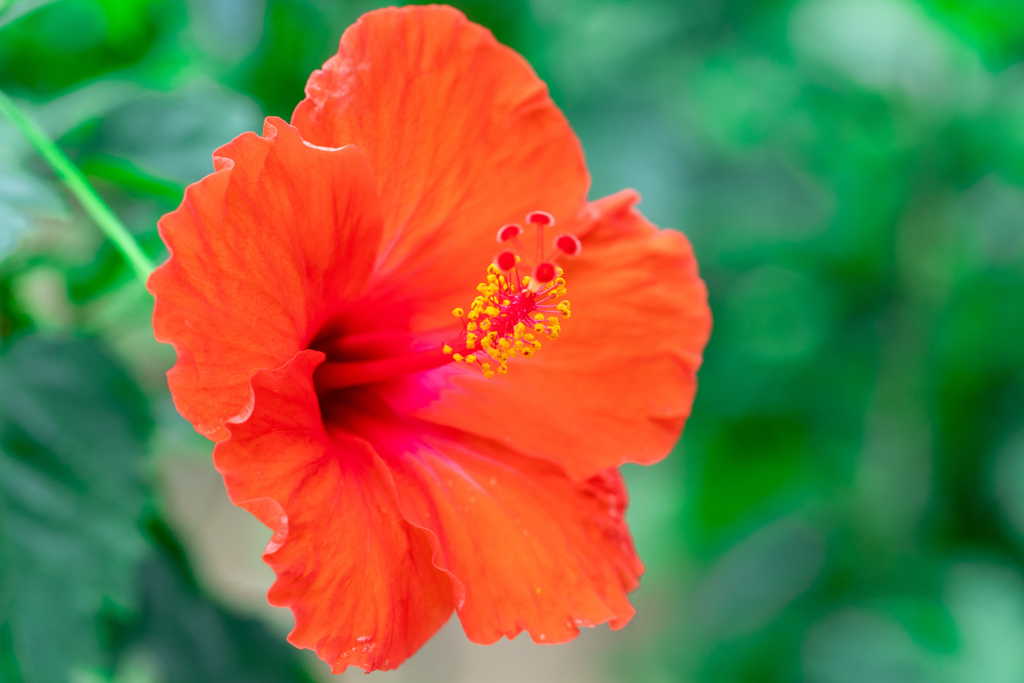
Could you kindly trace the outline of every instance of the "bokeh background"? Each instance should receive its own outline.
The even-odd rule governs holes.
[[[716,319],[692,419],[676,452],[652,468],[629,467],[632,527],[648,572],[634,599],[639,614],[624,632],[590,631],[568,646],[536,646],[524,639],[485,648],[468,644],[455,622],[397,672],[371,674],[382,682],[563,681],[567,682],[1024,682],[1024,64],[1024,3],[1016,0],[471,0],[455,4],[531,61],[583,140],[597,197],[629,185],[641,190],[643,210],[659,224],[684,230],[696,248]],[[204,441],[173,411],[163,378],[174,353],[151,340],[149,298],[118,255],[14,130],[0,121],[0,681],[7,683],[307,683],[332,679],[323,664],[283,642],[291,617],[261,598],[273,577],[258,559],[268,532],[227,502]],[[262,115],[290,116],[309,73],[333,53],[342,30],[376,2],[338,0],[0,0],[0,84],[66,151],[154,257],[163,258],[155,221],[179,202],[184,187],[211,170],[210,152],[244,130],[260,130]]]

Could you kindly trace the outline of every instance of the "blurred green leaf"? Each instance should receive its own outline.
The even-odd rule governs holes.
[[[0,42],[0,72],[13,76],[20,90],[42,91],[52,96],[65,89],[106,72],[134,64],[142,58],[155,39],[164,17],[153,11],[148,0],[60,0],[43,6],[3,28],[3,38]]]
[[[0,619],[0,650],[11,654],[4,666],[18,674],[10,680],[28,683],[66,681],[72,668],[107,664],[98,616],[102,610],[131,605],[132,578],[145,545],[137,524],[145,500],[140,465],[151,423],[146,401],[126,374],[91,342],[79,340],[49,340],[30,336],[13,345],[0,359]]]
[[[28,162],[36,158],[34,152],[16,129],[4,118],[0,117],[0,261],[15,247],[20,235],[40,220],[66,216],[70,210],[55,179],[40,176],[31,170]]]
[[[200,179],[213,170],[212,154],[215,150],[247,130],[262,133],[262,117],[254,102],[240,94],[206,81],[197,81],[173,93],[142,92],[107,113],[93,145],[104,154],[128,161],[151,176],[179,184],[181,188]]]
[[[66,205],[58,190],[52,184],[38,178],[17,166],[5,164],[0,158],[0,260],[13,248],[20,234],[30,228],[34,221],[40,217],[67,212]]]
[[[148,525],[149,533],[162,552],[144,566],[141,581],[143,607],[140,618],[123,630],[118,639],[119,656],[118,675],[128,665],[141,659],[148,662],[163,683],[313,683],[301,664],[299,650],[288,644],[282,634],[274,633],[261,621],[236,616],[215,604],[199,590],[192,576],[183,550],[162,521],[153,518]]]
[[[53,3],[56,0],[0,0],[0,29],[19,18],[28,14],[46,5]]]

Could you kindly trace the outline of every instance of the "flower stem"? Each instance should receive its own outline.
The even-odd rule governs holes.
[[[56,145],[39,126],[17,107],[7,95],[0,91],[0,116],[5,116],[36,149],[51,167],[88,214],[125,257],[143,284],[155,265],[143,251],[132,235],[105,203],[81,172]]]

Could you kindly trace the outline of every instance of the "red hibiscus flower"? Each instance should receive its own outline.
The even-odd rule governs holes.
[[[312,75],[291,124],[269,117],[262,136],[246,133],[215,152],[215,173],[188,188],[181,206],[159,223],[171,256],[150,278],[157,338],[175,346],[178,364],[167,374],[177,409],[217,445],[213,457],[232,499],[274,530],[264,557],[278,575],[268,600],[294,612],[293,644],[313,649],[338,673],[353,664],[367,670],[395,667],[417,650],[456,611],[470,640],[483,644],[527,630],[536,642],[572,640],[580,626],[623,626],[635,612],[626,598],[643,571],[624,519],[627,498],[618,465],[659,461],[673,448],[689,413],[711,320],[692,250],[680,232],[658,230],[633,208],[638,196],[630,190],[593,203],[586,200],[589,180],[579,142],[524,59],[450,7],[417,7],[371,12],[344,33],[338,54]]]

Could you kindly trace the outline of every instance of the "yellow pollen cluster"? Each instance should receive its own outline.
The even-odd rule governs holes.
[[[569,301],[562,299],[566,293],[566,284],[560,268],[554,281],[538,286],[528,275],[517,281],[492,264],[488,269],[487,279],[477,287],[478,294],[467,311],[461,308],[453,309],[453,315],[463,321],[464,335],[458,343],[444,345],[442,350],[456,361],[478,365],[486,378],[508,373],[507,362],[518,355],[528,359],[542,346],[541,339],[554,340],[559,336],[561,327],[558,314],[565,318],[570,316]]]

